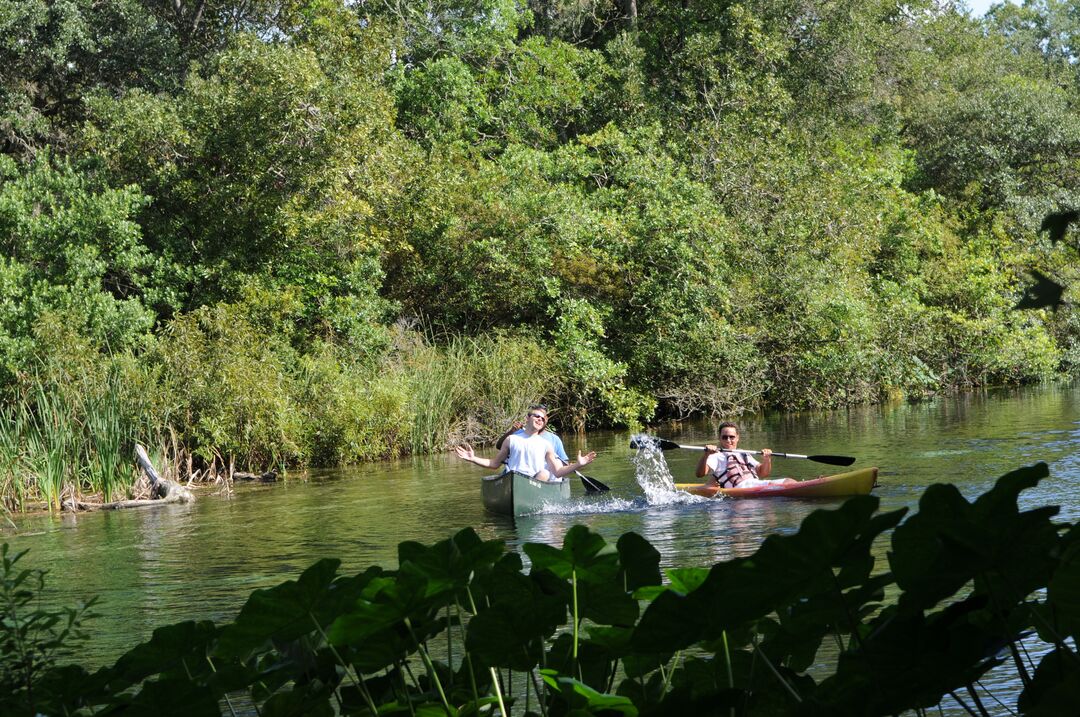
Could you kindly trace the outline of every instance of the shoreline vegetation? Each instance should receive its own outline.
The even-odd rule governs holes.
[[[638,533],[624,533],[613,545],[581,524],[568,529],[561,546],[527,543],[521,547],[530,565],[500,540],[483,541],[470,527],[434,545],[400,542],[396,571],[372,566],[355,575],[339,575],[340,559],[321,559],[293,580],[253,592],[230,623],[193,620],[161,626],[109,666],[90,666],[80,648],[91,634],[94,600],[71,608],[43,607],[44,573],[18,565],[23,555],[2,544],[0,614],[5,630],[0,659],[0,713],[15,715],[85,715],[121,712],[205,715],[236,714],[445,715],[639,715],[686,714],[759,716],[937,714],[941,707],[984,717],[1004,710],[1033,717],[1067,714],[1075,707],[1080,664],[1075,645],[1080,627],[1080,529],[1059,519],[1055,505],[1020,510],[1020,494],[1050,475],[1043,463],[1005,474],[990,490],[969,503],[952,484],[930,485],[911,516],[906,508],[879,514],[879,498],[864,495],[810,514],[795,534],[767,536],[755,554],[706,567],[678,566],[661,570],[661,553]],[[883,540],[889,544],[881,565],[877,557]]]
[[[1080,315],[1075,306],[1077,232],[1068,211],[1080,205],[1080,92],[1070,3],[1003,4],[978,20],[938,1],[571,3],[477,0],[429,3],[215,2],[180,11],[159,3],[24,0],[0,18],[0,282],[0,503],[10,512],[41,503],[56,511],[66,496],[132,497],[136,441],[175,481],[348,464],[492,441],[530,401],[547,402],[563,432],[706,415],[858,405],[1075,375],[1080,364]]]

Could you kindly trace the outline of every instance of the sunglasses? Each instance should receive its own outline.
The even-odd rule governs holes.
[[[539,419],[547,421],[546,420],[546,416],[542,414],[534,413],[529,413],[526,417]]]

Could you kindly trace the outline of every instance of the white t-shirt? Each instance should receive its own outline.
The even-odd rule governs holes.
[[[506,462],[507,469],[527,475],[534,476],[545,468],[547,452],[552,449],[551,444],[538,433],[531,436],[521,436],[513,434],[507,437],[508,456]]]

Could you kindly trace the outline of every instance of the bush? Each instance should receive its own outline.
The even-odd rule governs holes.
[[[144,359],[159,366],[160,393],[173,404],[167,414],[180,442],[205,463],[227,470],[231,465],[250,470],[303,462],[300,414],[295,404],[293,379],[285,368],[297,359],[279,337],[256,330],[242,305],[218,304],[172,319]]]

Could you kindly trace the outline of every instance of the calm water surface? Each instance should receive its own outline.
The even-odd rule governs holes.
[[[790,499],[706,501],[661,489],[665,466],[678,481],[690,481],[699,453],[685,450],[667,451],[661,464],[635,464],[628,433],[596,432],[582,438],[564,434],[568,453],[588,447],[601,455],[586,472],[613,487],[604,497],[587,497],[575,479],[573,504],[562,512],[509,520],[484,513],[479,498],[479,480],[485,471],[446,455],[367,465],[347,470],[291,476],[287,482],[266,486],[241,486],[231,498],[203,490],[194,505],[56,517],[16,517],[0,534],[16,550],[31,549],[23,564],[48,570],[49,601],[68,605],[95,594],[100,600],[86,663],[107,663],[150,635],[152,628],[186,619],[230,620],[251,591],[290,579],[320,557],[338,557],[349,574],[372,564],[395,567],[397,543],[408,540],[432,543],[471,525],[483,538],[501,538],[514,548],[526,542],[560,543],[568,527],[581,522],[613,541],[626,530],[641,533],[661,551],[665,566],[705,565],[755,551],[767,534],[793,532],[809,512],[839,503]],[[908,507],[914,511],[923,489],[936,482],[951,482],[970,500],[991,487],[995,479],[1012,468],[1048,461],[1052,476],[1023,497],[1027,506],[1059,504],[1062,520],[1080,520],[1080,385],[992,391],[929,402],[829,412],[767,415],[743,421],[741,447],[809,454],[840,454],[858,457],[854,467],[879,466],[881,510]],[[652,433],[686,444],[716,442],[715,422],[653,427]],[[841,470],[808,461],[776,459],[773,474],[805,478]]]

